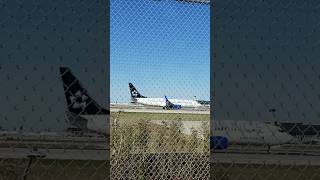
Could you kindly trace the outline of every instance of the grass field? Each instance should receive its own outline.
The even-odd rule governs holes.
[[[189,152],[191,151],[196,152],[209,153],[208,141],[199,138],[201,137],[209,137],[209,115],[197,114],[175,114],[177,113],[169,114],[152,113],[128,112],[120,112],[116,113],[111,113],[110,124],[111,135],[110,139],[112,143],[110,147],[116,152],[121,154],[146,152],[150,153],[183,152]],[[184,126],[181,121],[194,121],[203,122],[201,129],[193,129],[194,134],[188,135],[183,132]],[[160,123],[155,123],[154,121],[158,121]]]
[[[110,119],[112,120],[116,118],[119,119],[131,121],[140,120],[184,120],[197,121],[210,120],[210,115],[208,114],[192,114],[164,113],[156,113],[136,112],[111,112]]]
[[[303,166],[291,165],[287,166],[279,165],[266,165],[244,164],[211,164],[210,180],[274,180],[278,179],[283,180],[316,180],[320,179],[320,166]],[[90,161],[68,160],[36,160],[31,164],[29,173],[27,173],[26,180],[40,180],[44,179],[49,180],[105,180],[109,179],[110,171],[109,161]],[[0,162],[0,179],[11,180],[21,177],[24,171],[28,161],[27,159],[23,160],[14,160],[16,159],[5,160],[1,159]]]
[[[209,115],[195,114],[170,114],[148,113],[115,113],[111,112],[111,133],[118,132],[118,136],[111,136],[111,142],[114,143],[112,149],[116,150],[121,148],[120,155],[146,153],[170,153],[179,151],[184,153],[207,154],[203,150],[208,148],[206,142],[200,142],[192,135],[182,135],[179,130],[179,120],[201,121],[209,121]],[[61,160],[34,159],[29,165],[29,171],[25,172],[29,162],[28,159],[0,159],[0,180],[15,180],[20,178],[25,174],[25,180],[57,180],[105,180],[110,179],[110,161]],[[218,163],[210,165],[210,180],[274,180],[278,179],[283,180],[316,180],[320,179],[320,166],[303,165],[279,165],[237,164],[235,163],[231,164]],[[149,120],[178,120],[170,122],[166,125],[148,124]],[[115,119],[125,123],[116,126],[113,124]],[[194,169],[203,166],[191,163]],[[208,160],[200,162],[208,165]],[[136,148],[145,150],[143,152],[136,150]],[[147,170],[152,169],[150,165]],[[122,169],[118,171],[122,174]]]
[[[259,164],[261,165],[255,164],[211,164],[211,172],[210,179],[215,180],[320,180],[320,166],[296,165],[269,165]]]
[[[2,159],[0,162],[0,180],[11,180],[22,179],[22,176],[26,175],[24,180],[44,180],[42,179],[51,180],[92,180],[105,180],[109,179],[110,169],[109,161],[93,161],[71,160],[49,160],[43,159],[33,160],[30,165],[29,172],[25,173],[28,166],[29,159]]]

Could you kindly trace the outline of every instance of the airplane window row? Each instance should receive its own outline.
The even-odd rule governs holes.
[[[261,130],[257,129],[252,129],[242,128],[228,127],[215,127],[214,125],[214,130],[223,131],[223,130],[228,131],[247,131],[251,132],[249,131],[254,132],[261,132]]]

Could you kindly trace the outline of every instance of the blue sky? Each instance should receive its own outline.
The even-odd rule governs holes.
[[[197,95],[197,98],[209,100],[210,94],[210,22],[210,10],[208,5],[183,3],[170,0],[164,1],[136,0],[137,1],[115,0],[111,0],[111,15],[110,24],[111,28],[110,32],[111,40],[110,85],[111,102],[128,102],[130,98],[128,87],[128,82],[132,82],[143,95],[150,97],[162,97],[166,95],[171,98],[192,98]]]

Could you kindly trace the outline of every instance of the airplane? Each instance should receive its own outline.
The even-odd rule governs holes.
[[[89,94],[86,89],[84,89],[82,85],[78,79],[72,73],[70,68],[66,67],[60,67],[60,71],[61,77],[63,83],[63,87],[68,109],[66,112],[66,121],[69,127],[68,127],[67,131],[83,133],[83,132],[90,133],[95,133],[100,134],[104,136],[109,136],[109,119],[110,111],[100,106]]]
[[[210,147],[212,149],[227,149],[230,144],[247,145],[266,145],[268,148],[268,153],[271,147],[289,143],[293,140],[293,137],[278,126],[277,123],[266,122],[254,121],[247,121],[225,120],[216,120],[211,122],[212,130],[211,128]]]
[[[66,121],[69,127],[68,128],[69,131],[94,133],[101,134],[105,136],[109,136],[109,121],[110,111],[103,108],[95,101],[83,87],[79,80],[76,78],[68,67],[61,67],[60,70],[63,87],[68,109],[66,113]],[[212,125],[213,127],[212,136],[210,137],[211,145],[211,149],[227,149],[229,144],[245,144],[243,145],[254,144],[268,145],[270,146],[283,144],[288,142],[293,138],[277,126],[270,123],[245,121],[225,120],[227,121],[213,121]],[[164,105],[172,109],[173,108],[178,109],[182,107],[182,105],[176,103],[174,104],[165,96],[166,101]],[[131,94],[135,94],[136,101],[137,100],[146,98],[137,91],[131,83]]]
[[[152,106],[163,107],[165,110],[166,108],[167,103],[170,102],[168,103],[179,105],[182,107],[180,108],[196,108],[203,107],[203,105],[198,102],[194,100],[176,99],[169,99],[168,98],[168,102],[165,100],[162,98],[149,98],[140,94],[139,92],[132,83],[129,83],[129,88],[131,95],[131,103],[138,104],[146,105],[147,106]]]

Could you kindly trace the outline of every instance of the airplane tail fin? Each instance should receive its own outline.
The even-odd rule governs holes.
[[[129,87],[131,95],[132,100],[133,99],[138,98],[147,98],[144,96],[142,96],[134,86],[132,83],[129,83]]]
[[[168,109],[177,110],[182,108],[182,106],[178,104],[174,104],[168,100],[168,99],[165,95],[165,100],[166,104],[164,108],[163,106],[163,109]]]
[[[173,103],[169,101],[167,97],[165,95],[166,107],[171,109],[174,105]]]
[[[104,108],[101,107],[95,100],[91,98],[87,92],[83,87],[80,82],[72,73],[70,68],[66,67],[60,67],[60,72],[64,90],[65,96],[67,103],[69,112],[76,114],[87,115],[107,114],[111,113],[109,111]]]

